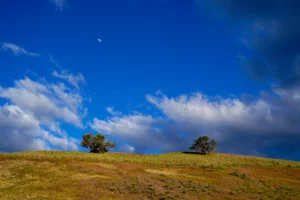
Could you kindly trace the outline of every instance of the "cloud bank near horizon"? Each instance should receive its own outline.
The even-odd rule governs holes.
[[[131,145],[137,153],[153,152],[184,151],[188,149],[194,139],[200,136],[207,135],[217,140],[219,144],[218,151],[228,153],[251,155],[256,155],[270,157],[275,155],[279,158],[287,158],[300,160],[300,156],[296,153],[300,151],[298,143],[300,142],[299,134],[300,130],[300,126],[298,122],[298,117],[300,114],[300,93],[296,90],[292,90],[274,89],[272,93],[262,92],[259,98],[249,101],[248,98],[233,98],[211,97],[205,95],[199,92],[186,95],[181,95],[175,98],[167,96],[163,94],[150,95],[146,95],[146,100],[162,113],[160,117],[140,113],[134,114],[115,116],[102,120],[95,117],[91,125],[92,128],[111,137],[115,137],[122,141]]]

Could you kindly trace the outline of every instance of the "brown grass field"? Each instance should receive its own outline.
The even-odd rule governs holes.
[[[73,152],[42,151],[38,152],[29,152],[6,154],[0,154],[0,200],[48,199],[59,200],[121,200],[150,199],[169,200],[176,199],[185,200],[208,199],[230,199],[234,200],[251,199],[273,199],[277,200],[286,199],[300,199],[300,162],[231,155],[215,153],[208,155],[201,155],[178,153],[172,153],[157,155],[141,155],[116,153],[96,154]]]

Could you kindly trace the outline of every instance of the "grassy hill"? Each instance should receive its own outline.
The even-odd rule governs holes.
[[[157,155],[141,155],[114,153],[98,154],[71,152],[46,151],[39,152],[27,152],[8,154],[0,154],[0,200],[12,199],[16,200],[35,199],[60,199],[67,200],[71,199],[106,200],[165,199],[178,199],[182,200],[207,199],[300,199],[300,163],[288,161],[250,157],[221,154],[201,155],[178,153],[172,153]]]

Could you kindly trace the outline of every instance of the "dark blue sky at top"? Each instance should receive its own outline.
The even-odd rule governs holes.
[[[297,122],[298,113],[285,111],[285,107],[294,106],[294,102],[287,98],[277,99],[283,92],[271,97],[260,91],[274,92],[271,84],[275,83],[287,93],[296,91],[300,74],[296,73],[300,65],[298,36],[300,31],[289,24],[299,25],[299,16],[294,8],[300,3],[290,0],[285,3],[279,0],[274,2],[266,0],[261,3],[257,1],[215,0],[210,1],[186,0],[133,0],[93,1],[71,0],[65,2],[63,11],[56,8],[52,0],[0,0],[0,44],[9,43],[17,45],[29,52],[37,53],[41,56],[17,56],[6,50],[0,50],[0,86],[4,88],[12,86],[15,81],[28,77],[35,81],[40,81],[42,76],[49,82],[57,82],[56,78],[50,74],[54,71],[66,70],[75,74],[82,73],[87,83],[81,87],[81,93],[86,99],[84,106],[89,110],[83,120],[85,128],[79,129],[67,123],[61,123],[61,127],[72,137],[80,139],[83,131],[95,131],[89,125],[94,118],[103,119],[111,119],[106,109],[109,105],[126,116],[135,111],[154,117],[159,116],[174,119],[170,113],[166,113],[164,109],[153,106],[145,96],[160,91],[169,98],[199,92],[212,97],[219,96],[225,99],[234,96],[242,99],[245,94],[266,102],[272,108],[277,107],[284,108],[280,115],[286,124]],[[238,153],[300,160],[299,156],[287,156],[292,143],[281,137],[283,129],[279,128],[274,131],[279,137],[272,140],[267,136],[260,149],[256,151],[242,149]],[[225,130],[237,134],[236,138],[246,141],[248,132],[237,125],[228,128],[225,123]],[[196,126],[188,128],[181,124],[180,130],[195,132],[200,131]],[[136,151],[138,152],[155,153],[168,150],[152,149]],[[141,150],[141,145],[135,144],[136,140],[124,142]],[[264,145],[270,145],[268,153],[264,154],[260,152]],[[236,153],[227,149],[226,144],[220,147],[222,152]],[[0,105],[4,105],[8,100],[0,97]],[[285,148],[286,152],[277,152],[278,146]],[[127,140],[112,136],[117,142]],[[299,139],[292,130],[291,137]],[[57,65],[50,61],[50,57],[56,61]],[[167,136],[171,128],[164,130]],[[260,117],[256,109],[254,115]],[[278,32],[278,26],[284,27]],[[276,115],[278,110],[273,110]],[[98,42],[99,37],[102,42]]]
[[[215,17],[207,10],[197,7],[193,1],[130,1],[93,1],[88,3],[74,0],[69,5],[65,12],[58,12],[45,1],[23,1],[14,0],[3,2],[0,8],[0,22],[1,26],[0,37],[2,41],[20,44],[27,49],[36,52],[42,52],[45,56],[36,59],[24,58],[13,60],[8,56],[1,55],[1,76],[2,84],[10,84],[12,80],[25,75],[28,69],[40,75],[47,76],[55,66],[48,62],[48,52],[57,59],[60,65],[75,72],[80,72],[87,78],[87,90],[92,96],[93,102],[97,102],[90,111],[93,115],[102,113],[104,106],[112,104],[118,109],[125,109],[128,103],[137,104],[143,103],[145,93],[153,93],[159,89],[169,95],[175,95],[197,91],[201,91],[209,95],[222,95],[248,93],[257,94],[265,85],[251,80],[244,69],[240,65],[238,58],[239,54],[247,54],[247,50],[241,43],[235,32],[219,18]],[[97,42],[98,37],[102,39],[102,43]]]

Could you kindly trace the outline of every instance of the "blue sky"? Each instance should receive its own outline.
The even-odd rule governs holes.
[[[2,2],[0,8],[0,107],[0,130],[4,137],[8,138],[6,142],[0,142],[0,150],[5,152],[41,149],[84,150],[79,146],[82,134],[89,131],[102,133],[117,142],[116,151],[124,151],[140,153],[155,153],[187,150],[194,139],[202,135],[207,135],[219,141],[218,151],[223,152],[299,160],[299,119],[300,115],[299,84],[300,49],[299,32],[299,14],[292,8],[298,4],[293,1],[245,1],[228,0],[224,1],[174,0],[125,0],[84,2],[77,0],[34,0],[30,1],[13,0]]]

